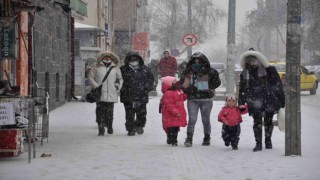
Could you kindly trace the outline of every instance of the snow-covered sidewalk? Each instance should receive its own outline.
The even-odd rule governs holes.
[[[318,141],[320,134],[320,118],[319,104],[320,96],[302,95],[302,157],[284,157],[284,134],[275,127],[273,138],[273,150],[264,149],[260,152],[251,152],[255,144],[252,128],[252,118],[246,115],[241,127],[242,129],[238,151],[234,151],[229,147],[225,147],[221,137],[221,125],[217,120],[217,115],[224,102],[215,100],[211,116],[212,122],[212,144],[207,147],[201,146],[203,135],[200,113],[195,132],[193,146],[189,148],[184,147],[183,143],[186,136],[186,128],[182,128],[178,138],[178,147],[173,147],[166,144],[166,136],[161,127],[161,116],[158,112],[159,97],[152,97],[148,105],[147,123],[144,134],[132,137],[126,136],[125,125],[125,115],[123,106],[120,102],[115,105],[114,122],[114,134],[101,137],[97,136],[97,129],[95,121],[95,104],[80,102],[70,102],[50,113],[50,126],[49,143],[37,148],[37,158],[32,160],[31,164],[27,163],[27,152],[16,158],[0,159],[0,180],[18,179],[29,180],[39,179],[43,180],[60,179],[114,179],[118,180],[127,179],[199,179],[203,180],[222,179],[302,179],[315,180],[320,178],[319,164],[320,156],[320,145]],[[43,153],[51,153],[52,157],[42,158],[38,157]]]

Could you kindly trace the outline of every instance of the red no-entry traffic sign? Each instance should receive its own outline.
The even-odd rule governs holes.
[[[194,34],[187,34],[183,36],[182,40],[184,45],[189,46],[193,46],[197,43],[198,39]]]

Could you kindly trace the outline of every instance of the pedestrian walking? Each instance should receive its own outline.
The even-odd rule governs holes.
[[[187,105],[189,118],[188,122],[187,131],[187,137],[184,145],[188,147],[192,146],[192,143],[195,125],[196,124],[199,110],[200,110],[201,114],[204,132],[204,137],[202,145],[206,146],[210,145],[210,138],[211,130],[210,115],[213,104],[213,98],[215,93],[215,89],[220,86],[221,83],[218,72],[214,69],[210,67],[209,61],[205,55],[199,52],[193,54],[190,58],[183,76],[180,81],[183,85],[184,90],[188,96]]]
[[[285,107],[285,97],[281,81],[277,71],[275,67],[269,65],[267,58],[261,53],[251,48],[249,51],[245,52],[241,55],[241,63],[243,70],[240,76],[239,93],[239,105],[247,104],[248,106],[249,115],[253,117],[254,121],[253,129],[256,145],[252,151],[262,151],[262,120],[264,120],[265,138],[265,149],[272,149],[272,143],[271,138],[273,130],[273,115],[279,111],[279,109]]]
[[[101,95],[101,99],[96,104],[96,121],[98,124],[99,136],[103,136],[105,133],[105,127],[107,127],[107,134],[113,134],[113,129],[112,125],[113,123],[113,119],[114,103],[118,102],[118,96],[119,92],[122,87],[123,83],[122,75],[119,67],[118,66],[119,60],[117,56],[111,52],[104,52],[97,57],[97,62],[92,66],[88,75],[88,79],[90,84],[91,84],[92,88],[96,88],[102,83]],[[106,75],[108,75],[103,83],[102,82]],[[118,81],[118,83],[115,82]]]
[[[178,142],[177,140],[178,134],[179,130],[180,132],[180,127],[185,127],[187,124],[186,116],[186,112],[184,106],[184,102],[187,98],[187,95],[182,91],[182,87],[180,83],[176,81],[175,77],[167,76],[162,78],[161,77],[162,86],[161,91],[162,89],[163,96],[162,96],[160,104],[162,116],[162,124],[163,128],[167,135],[167,144],[171,144],[173,146],[177,146]]]
[[[188,62],[187,61],[183,61],[178,67],[178,77],[181,78],[183,74],[183,73],[185,70]]]
[[[121,70],[124,82],[123,81],[123,86],[120,92],[120,101],[124,104],[126,115],[126,121],[125,126],[129,136],[134,136],[136,132],[139,134],[143,134],[145,125],[147,120],[146,118],[147,112],[146,106],[148,102],[148,93],[153,90],[153,85],[154,81],[153,76],[151,72],[148,67],[144,65],[144,61],[138,52],[130,51],[125,58],[125,64],[120,68]]]
[[[222,123],[222,129],[221,134],[222,132],[222,137],[227,147],[231,145],[233,150],[237,150],[238,149],[238,145],[240,138],[241,129],[240,124],[242,122],[242,118],[241,116],[242,114],[246,114],[248,110],[246,105],[237,106],[237,99],[234,95],[230,95],[226,97],[225,107],[224,105],[219,113],[218,117],[218,121]]]
[[[159,64],[159,60],[153,59],[152,59],[150,63],[149,62],[148,67],[153,75],[154,80],[153,91],[156,91],[156,88],[158,84],[158,82],[159,76],[158,78],[159,72],[159,68],[158,70],[159,66],[158,68]]]
[[[159,67],[159,73],[161,77],[171,76],[174,77],[177,72],[177,62],[176,58],[170,55],[170,51],[169,50],[165,50],[163,54],[164,54],[164,57],[160,60]]]

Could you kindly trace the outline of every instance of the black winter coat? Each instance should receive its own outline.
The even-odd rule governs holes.
[[[258,68],[249,71],[249,81],[245,77],[245,70],[241,73],[240,77],[239,98],[239,105],[243,105],[243,104],[247,103],[248,107],[249,115],[257,114],[264,115],[267,113],[276,113],[280,108],[285,106],[285,97],[282,84],[277,71],[274,66],[270,66],[266,68],[267,76],[259,78],[258,75]]]
[[[120,68],[124,82],[122,87],[120,91],[120,101],[123,103],[131,103],[136,102],[145,104],[148,103],[148,92],[152,91],[153,89],[153,85],[154,79],[152,74],[148,67],[144,65],[144,62],[141,56],[136,52],[131,51],[127,55],[125,59],[125,65],[121,66]],[[139,60],[139,68],[135,70],[130,67],[129,64],[130,59],[132,56],[136,56]]]
[[[181,78],[179,83],[183,84],[185,78],[188,74],[192,74],[191,77],[192,80],[200,79],[204,76],[208,76],[208,89],[206,90],[200,90],[191,82],[190,86],[188,88],[184,89],[184,92],[188,94],[188,99],[202,99],[213,98],[215,94],[215,89],[219,87],[221,85],[221,81],[219,77],[219,73],[213,68],[211,68],[210,63],[206,56],[204,54],[197,52],[192,55]],[[202,66],[201,72],[197,73],[192,70],[192,64],[194,64],[196,59],[199,59]]]

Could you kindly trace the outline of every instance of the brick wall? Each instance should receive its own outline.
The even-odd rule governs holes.
[[[47,71],[49,81],[50,105],[51,110],[63,104],[71,98],[69,94],[71,85],[70,86],[71,68],[71,43],[70,22],[71,22],[69,13],[63,11],[59,5],[55,5],[49,1],[39,0],[32,0],[33,5],[44,7],[44,10],[36,13],[34,20],[34,32],[33,36],[34,40],[34,50],[35,68],[37,72],[37,82],[40,87],[45,87],[46,81],[45,75]],[[66,0],[61,3],[68,4]]]

